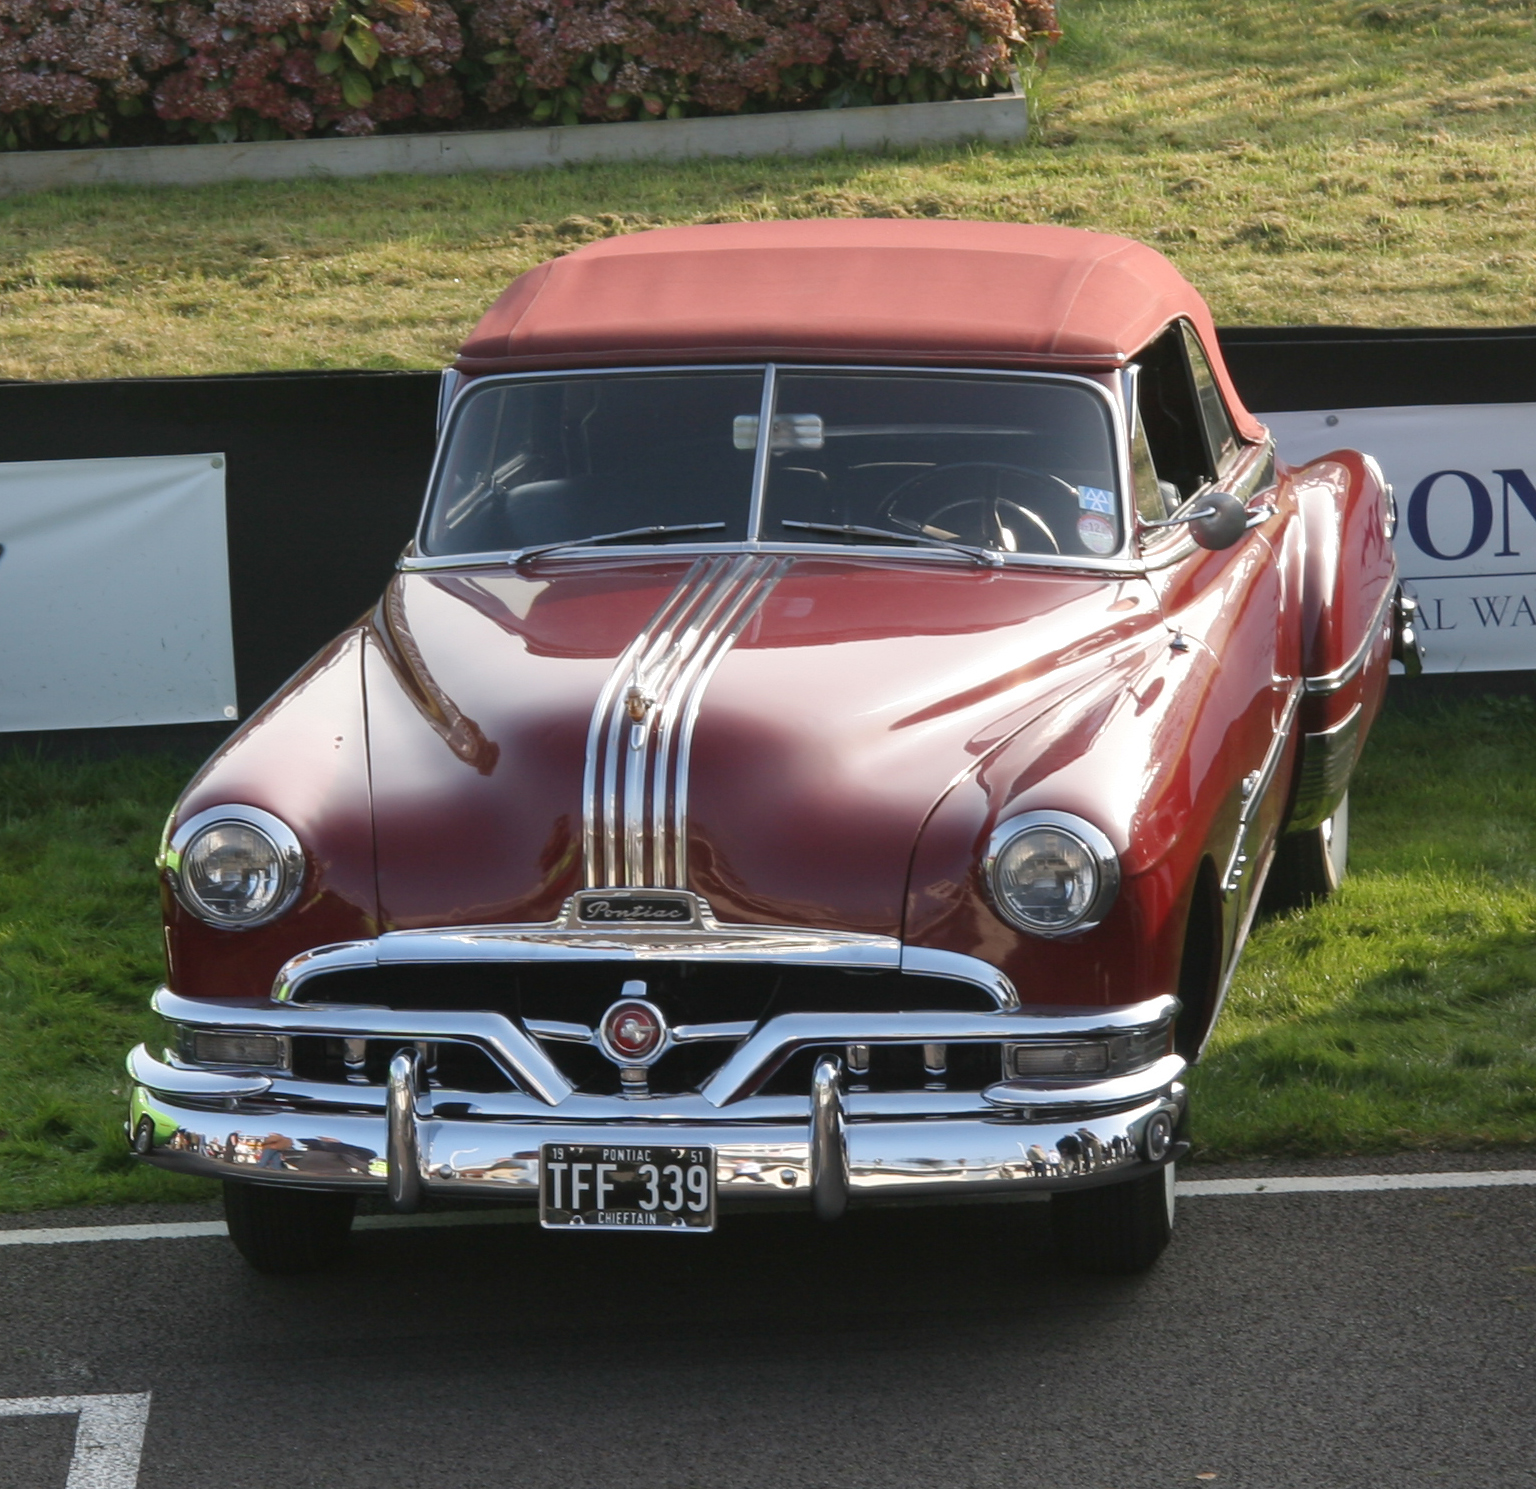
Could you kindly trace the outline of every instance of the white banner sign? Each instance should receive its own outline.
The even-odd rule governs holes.
[[[236,717],[222,454],[0,463],[0,731],[80,728],[207,721]]]
[[[1343,447],[1374,454],[1394,488],[1399,518],[1395,545],[1404,586],[1419,599],[1426,672],[1536,669],[1536,404],[1499,404],[1370,408],[1257,415],[1274,431],[1281,458],[1296,464]]]

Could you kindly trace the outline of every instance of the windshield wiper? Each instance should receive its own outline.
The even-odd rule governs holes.
[[[910,533],[853,524],[834,524],[781,519],[779,526],[840,535],[886,539],[928,547],[937,546],[950,549],[967,555],[986,566],[999,567],[1003,565],[1003,558],[993,551],[926,533]]]
[[[514,567],[535,556],[561,549],[589,546],[633,538],[667,536],[725,528],[725,521],[702,523],[644,526],[597,535],[542,544],[522,549],[509,560]]]

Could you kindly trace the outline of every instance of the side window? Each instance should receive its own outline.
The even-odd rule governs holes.
[[[1206,441],[1204,426],[1184,347],[1182,329],[1177,325],[1169,328],[1136,357],[1141,370],[1137,382],[1138,413],[1157,478],[1172,484],[1180,501],[1186,498],[1216,476]]]
[[[1190,367],[1210,448],[1214,455],[1217,469],[1222,468],[1236,451],[1239,442],[1208,361],[1197,338],[1187,325],[1181,325]]]
[[[1160,482],[1141,417],[1134,419],[1134,430],[1131,446],[1131,467],[1137,510],[1143,520],[1149,522],[1161,521],[1170,514],[1178,499],[1171,482]],[[1173,498],[1171,504],[1168,499],[1171,494]]]

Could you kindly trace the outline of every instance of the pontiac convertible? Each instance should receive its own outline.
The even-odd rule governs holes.
[[[836,220],[726,224],[651,231],[597,242],[521,275],[486,314],[443,379],[440,444],[419,527],[375,609],[328,646],[219,749],[174,808],[160,858],[165,920],[164,1050],[134,1050],[129,1138],[144,1161],[222,1180],[233,1242],[258,1269],[306,1271],[337,1257],[363,1195],[405,1211],[487,1201],[535,1207],[544,1228],[695,1235],[774,1205],[834,1220],[851,1207],[1041,1198],[1068,1263],[1110,1273],[1147,1268],[1170,1239],[1176,1161],[1189,1149],[1185,1073],[1207,1042],[1262,895],[1287,906],[1329,893],[1345,865],[1350,777],[1396,660],[1417,666],[1411,608],[1395,581],[1392,496],[1371,458],[1346,450],[1291,468],[1235,393],[1200,296],[1151,248],[1087,231],[993,223]]]

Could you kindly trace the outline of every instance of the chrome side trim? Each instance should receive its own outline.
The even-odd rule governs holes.
[[[812,1078],[812,1107],[809,1149],[809,1181],[814,1212],[818,1219],[829,1221],[839,1219],[847,1209],[849,1185],[849,1163],[846,1120],[841,1102],[840,1063],[835,1057],[826,1056],[817,1061]]]
[[[1388,623],[1387,616],[1397,595],[1397,584],[1393,582],[1388,584],[1363,640],[1353,655],[1340,667],[1330,673],[1304,678],[1305,693],[1309,696],[1327,696],[1340,690],[1358,674]]]
[[[1250,856],[1247,851],[1250,831],[1258,815],[1259,809],[1271,788],[1303,694],[1300,680],[1292,686],[1261,768],[1245,780],[1237,828],[1232,848],[1221,879],[1220,888],[1223,895],[1229,896],[1235,892],[1246,872]]]
[[[1064,1082],[1033,1082],[1016,1079],[1000,1082],[984,1089],[981,1096],[996,1107],[1048,1115],[1054,1109],[1141,1103],[1167,1091],[1184,1073],[1187,1063],[1182,1057],[1170,1053],[1146,1069],[1092,1084],[1072,1084]]]
[[[387,1143],[388,1195],[393,1210],[404,1213],[414,1212],[419,1206],[423,1179],[419,1138],[417,1127],[418,1107],[424,1085],[421,1056],[418,1050],[397,1052],[390,1061],[387,1092]]]
[[[334,944],[311,949],[296,955],[283,965],[274,983],[271,995],[273,1000],[279,1002],[290,1001],[298,987],[310,977],[326,973],[375,968],[379,963],[377,940],[364,940]]]
[[[977,958],[955,952],[902,944],[900,956],[900,969],[903,973],[931,976],[970,983],[982,988],[993,998],[1001,1012],[1017,1011],[1021,1006],[1017,992],[1011,981],[1001,970]]]
[[[1303,735],[1295,801],[1284,831],[1300,832],[1316,828],[1333,815],[1347,790],[1357,755],[1363,706],[1357,703],[1340,723],[1327,730]]]

